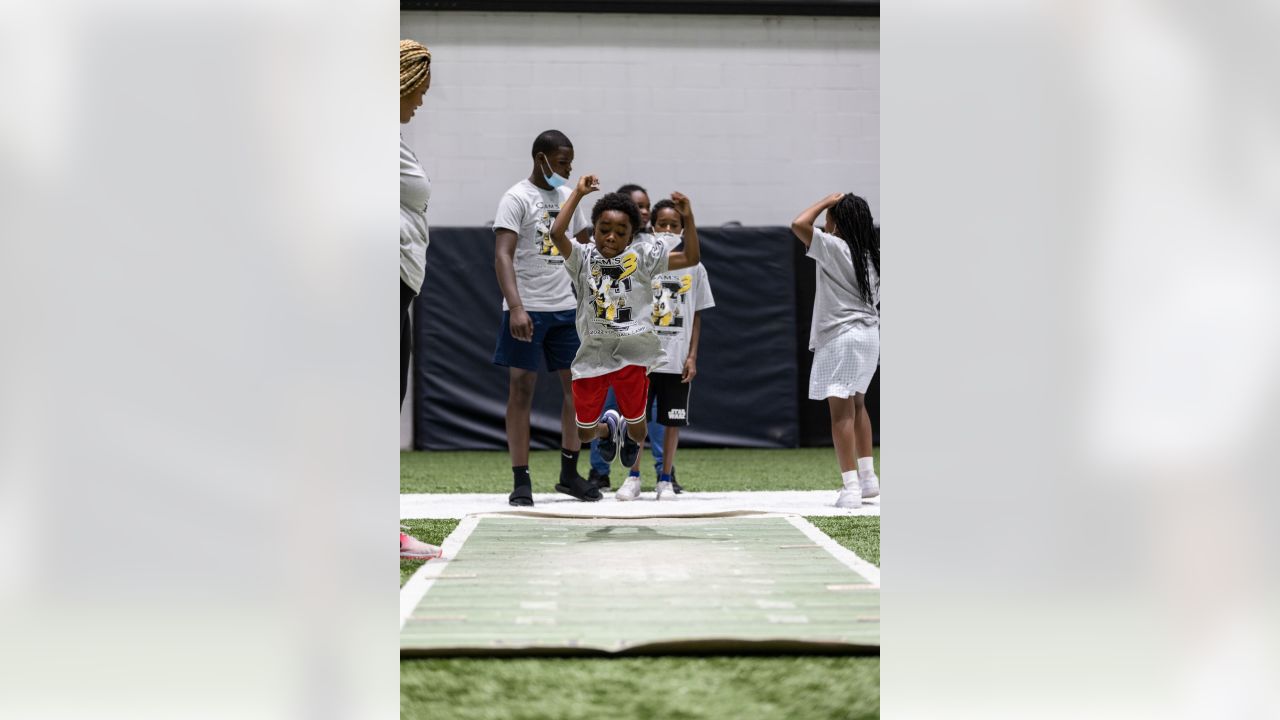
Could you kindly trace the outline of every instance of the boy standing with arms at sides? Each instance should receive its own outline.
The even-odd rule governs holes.
[[[688,197],[673,192],[674,203],[683,216],[687,232],[685,250],[668,252],[665,244],[652,238],[631,242],[642,220],[633,200],[616,192],[601,197],[591,212],[594,244],[578,245],[564,234],[570,223],[566,214],[575,211],[582,197],[598,189],[598,179],[591,174],[581,178],[552,228],[552,240],[566,257],[564,266],[577,293],[577,325],[582,344],[572,363],[573,394],[579,437],[584,443],[601,437],[603,458],[610,462],[617,453],[625,467],[636,463],[645,433],[645,410],[648,394],[648,371],[662,362],[661,346],[652,326],[652,278],[667,271],[692,267],[701,259],[696,228]],[[612,387],[621,412],[612,410],[602,413],[606,392]]]
[[[574,319],[575,300],[564,270],[565,254],[551,241],[550,232],[553,222],[563,218],[567,229],[584,243],[591,233],[584,216],[567,209],[561,218],[562,206],[570,191],[564,185],[571,171],[574,153],[571,141],[558,130],[546,130],[535,139],[532,149],[533,168],[529,177],[515,184],[502,197],[495,216],[495,273],[504,298],[504,314],[493,362],[509,369],[509,394],[506,415],[506,432],[513,473],[513,488],[508,504],[515,506],[533,506],[528,462],[530,439],[530,417],[540,357],[548,370],[559,373],[563,392],[561,473],[556,489],[582,500],[600,500],[600,492],[588,487],[576,471],[580,444],[573,419],[570,365],[579,345]]]
[[[674,460],[677,448],[679,429],[689,424],[689,402],[692,380],[697,375],[696,361],[700,332],[701,311],[715,306],[705,268],[700,262],[686,269],[659,274],[652,280],[653,302],[651,318],[663,352],[663,360],[649,375],[650,386],[647,410],[657,401],[655,420],[664,430],[661,442],[652,428],[650,440],[656,462],[660,463],[656,491],[658,500],[675,499],[675,494],[683,491],[674,484]],[[668,243],[675,243],[684,230],[680,212],[671,200],[663,199],[654,205],[652,213],[654,233]],[[638,499],[641,489],[640,464],[638,458],[628,477],[615,496],[620,502]],[[680,249],[677,245],[668,249]]]

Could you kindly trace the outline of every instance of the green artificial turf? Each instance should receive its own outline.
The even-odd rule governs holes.
[[[679,482],[690,491],[784,490],[837,490],[841,482],[833,448],[769,449],[722,449],[680,448],[676,460]],[[499,451],[401,452],[401,493],[510,493],[512,484],[509,454]],[[535,492],[552,492],[559,475],[560,453],[554,450],[531,452],[530,471]],[[645,488],[652,487],[655,479],[651,457],[646,449],[641,465]],[[626,477],[616,460],[612,474],[615,488]],[[579,462],[579,471],[585,476],[590,466],[584,453]],[[879,474],[879,451],[876,447],[874,454]]]
[[[455,529],[460,521],[455,519],[409,519],[401,521],[401,525],[405,527],[404,532],[422,541],[435,545],[441,545],[446,537]],[[426,561],[416,560],[400,560],[400,582],[402,586],[416,569]]]
[[[805,519],[842,545],[852,550],[861,558],[877,566],[880,566],[880,516],[812,516]]]
[[[715,656],[600,659],[478,659],[410,660],[401,661],[401,718],[431,720],[708,720],[846,720],[879,717],[879,657],[731,657]]]
[[[729,656],[589,659],[417,659],[401,661],[401,716],[409,720],[596,720],[603,717],[612,720],[774,720],[849,720],[879,717],[879,657]],[[679,450],[680,482],[693,491],[833,489],[839,484],[834,454],[830,447],[794,450]],[[509,492],[509,460],[504,452],[433,452],[401,454],[402,492]],[[807,517],[810,522],[869,562],[879,565],[879,517]],[[558,470],[558,452],[532,453],[530,457],[536,492],[549,491]],[[410,534],[436,545],[457,525],[457,520],[403,520]],[[402,584],[422,562],[401,562]],[[653,480],[646,472],[646,487]],[[879,449],[875,454],[879,473]]]

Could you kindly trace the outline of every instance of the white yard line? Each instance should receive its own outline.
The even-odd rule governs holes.
[[[880,583],[880,569],[859,557],[852,551],[841,545],[802,517],[792,515],[787,517],[788,521],[816,543],[825,549],[843,564],[878,587]]]
[[[506,494],[401,494],[400,499],[401,519],[457,519],[480,513],[565,517],[635,518],[646,517],[704,517],[717,514],[756,513],[776,513],[812,516],[880,516],[879,498],[865,501],[860,509],[854,510],[833,507],[837,490],[811,491],[686,492],[673,501],[657,501],[653,492],[644,493],[638,501],[618,502],[612,493],[606,493],[603,500],[592,503],[581,502],[560,493],[535,494],[533,508],[517,508],[509,506]]]
[[[400,628],[402,629],[414,610],[449,562],[457,553],[478,524],[480,517],[465,517],[442,544],[443,558],[427,561],[413,574],[400,590]]]

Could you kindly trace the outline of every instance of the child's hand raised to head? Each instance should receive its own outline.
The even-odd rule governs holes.
[[[687,218],[691,211],[691,204],[689,198],[681,192],[673,192],[671,196],[672,201],[678,211],[683,217]]]
[[[592,175],[583,175],[579,180],[576,187],[576,191],[581,197],[591,193],[599,190],[599,180],[598,176]]]
[[[828,207],[832,207],[841,201],[845,195],[845,193],[837,192],[826,197],[824,204]]]

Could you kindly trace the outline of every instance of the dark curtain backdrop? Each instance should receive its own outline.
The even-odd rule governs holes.
[[[815,269],[787,228],[771,227],[699,228],[703,258],[717,306],[704,312],[696,378],[691,397],[691,426],[681,433],[681,446],[788,447],[831,444],[826,405],[806,400],[808,374],[812,356],[807,349]],[[424,287],[413,308],[415,328],[415,446],[419,449],[506,449],[504,418],[507,393],[507,370],[491,364],[501,318],[501,296],[493,269],[494,243],[490,228],[432,228]],[[532,417],[533,448],[559,447],[560,385],[557,376],[544,371],[539,377]],[[868,395],[869,410],[878,410],[878,375]]]

